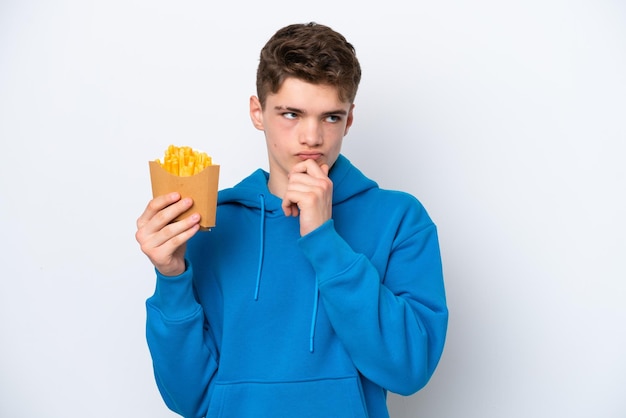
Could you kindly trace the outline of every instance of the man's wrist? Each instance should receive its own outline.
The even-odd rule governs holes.
[[[162,275],[166,277],[174,277],[182,275],[186,271],[187,267],[186,261],[183,259],[165,267],[160,267],[162,268],[157,267],[157,271]]]

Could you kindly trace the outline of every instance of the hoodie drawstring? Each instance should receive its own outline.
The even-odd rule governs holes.
[[[259,194],[259,196],[261,207],[260,236],[259,235],[260,241],[258,266],[257,273],[255,291],[254,296],[254,300],[258,300],[258,296],[259,292],[261,275],[263,261],[264,251],[264,237],[265,215],[265,202],[263,194]]]
[[[258,300],[264,253],[265,214],[265,197],[263,194],[259,194],[261,217],[259,231],[259,255],[257,273],[254,296],[254,301]],[[310,328],[309,345],[309,350],[312,354],[314,351],[314,342],[315,332],[319,302],[319,289],[316,276],[315,280],[315,284],[313,309]]]
[[[316,322],[317,318],[317,314],[319,303],[319,289],[317,280],[317,276],[315,279],[315,289],[314,302],[311,322],[310,331],[309,351],[313,354],[314,348],[314,341]]]

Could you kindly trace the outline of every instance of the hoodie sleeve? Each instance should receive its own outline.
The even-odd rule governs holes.
[[[217,357],[209,342],[204,327],[204,315],[201,307],[196,301],[192,285],[193,269],[189,263],[185,272],[179,276],[171,277],[164,276],[157,272],[156,292],[146,301],[147,315],[147,325],[146,330],[148,346],[152,357],[156,383],[167,406],[176,413],[186,417],[202,417],[208,408],[210,382],[217,370]]]
[[[448,313],[445,296],[440,252],[436,228],[423,210],[409,209],[396,223],[396,228],[387,228],[389,246],[385,270],[383,275],[365,255],[355,252],[336,230],[333,219],[299,240],[299,244],[314,267],[317,277],[321,300],[334,329],[359,371],[371,381],[395,393],[409,395],[416,392],[426,384],[434,372],[442,353],[447,329]],[[372,239],[372,231],[368,231],[369,237],[363,239]]]

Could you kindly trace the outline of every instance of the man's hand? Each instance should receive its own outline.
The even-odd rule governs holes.
[[[165,276],[175,276],[183,273],[185,269],[184,256],[187,242],[199,229],[200,216],[196,213],[180,221],[172,222],[175,218],[189,208],[193,201],[189,198],[182,199],[178,193],[172,193],[167,195],[160,196],[151,200],[143,213],[137,220],[137,230],[135,236],[140,245],[141,249],[148,257],[157,270]]]
[[[317,228],[332,217],[332,206],[333,184],[328,176],[329,168],[327,164],[318,165],[314,160],[309,159],[295,165],[289,174],[287,188],[282,204],[283,210],[286,216],[299,216],[300,228],[300,235],[303,236]]]

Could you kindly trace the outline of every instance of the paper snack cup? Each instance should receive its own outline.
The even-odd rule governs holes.
[[[157,161],[149,161],[150,174],[153,198],[172,192],[180,192],[181,198],[190,197],[193,199],[193,205],[186,211],[174,220],[184,219],[193,213],[198,212],[201,216],[200,227],[204,229],[208,229],[215,226],[219,175],[219,165],[213,165],[209,166],[199,173],[191,176],[177,176],[172,174],[167,171]]]

